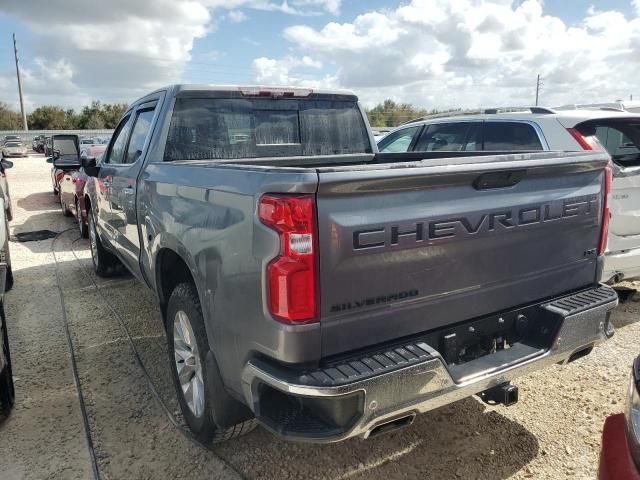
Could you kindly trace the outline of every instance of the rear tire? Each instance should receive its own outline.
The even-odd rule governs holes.
[[[71,216],[71,212],[68,209],[67,205],[63,202],[62,197],[60,194],[60,203],[62,212],[65,217],[67,217]]]
[[[119,263],[118,259],[110,252],[105,249],[99,237],[96,227],[93,211],[89,210],[89,234],[91,254],[95,272],[98,277],[108,277],[113,275],[117,272]]]
[[[14,283],[14,277],[12,271],[12,270],[10,263],[7,267],[5,282],[5,292],[6,292],[10,291],[13,287]]]
[[[7,361],[4,369],[0,374],[0,413],[5,415],[8,414],[15,401],[15,393],[12,375],[11,359],[9,349],[6,321],[4,314],[3,306],[0,305],[0,314],[2,317],[3,325],[1,335],[0,335],[2,342],[1,348],[3,349],[3,353]]]
[[[78,222],[79,226],[79,229],[81,238],[88,238],[88,226],[84,223],[80,207],[79,200],[76,200],[75,206],[76,210],[76,218]]]
[[[257,424],[255,419],[250,417],[231,425],[230,418],[221,418],[226,412],[214,411],[214,405],[226,405],[228,394],[215,372],[216,366],[209,348],[200,302],[195,286],[190,283],[181,283],[172,291],[167,308],[167,339],[172,375],[178,399],[184,418],[194,436],[203,443],[217,443],[246,434],[255,428]],[[231,405],[230,412],[237,406]]]

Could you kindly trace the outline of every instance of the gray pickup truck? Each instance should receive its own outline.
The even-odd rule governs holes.
[[[379,154],[365,116],[352,92],[279,88],[188,86],[180,85],[158,90],[133,103],[120,123],[102,159],[83,159],[83,166],[90,179],[86,201],[89,212],[91,253],[97,275],[109,275],[123,265],[157,294],[167,333],[169,357],[179,401],[190,430],[202,441],[220,441],[247,432],[257,421],[284,438],[328,443],[356,436],[368,437],[410,424],[417,414],[477,393],[485,402],[507,404],[517,401],[517,389],[511,379],[546,366],[574,361],[614,333],[608,316],[617,303],[616,292],[599,282],[606,239],[611,172],[605,152],[561,152],[527,153],[491,152]]]

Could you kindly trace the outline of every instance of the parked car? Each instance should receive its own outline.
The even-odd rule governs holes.
[[[8,332],[4,308],[4,292],[10,289],[13,284],[13,278],[10,266],[9,249],[9,230],[7,221],[5,218],[4,221],[0,221],[0,245],[3,245],[0,256],[4,257],[0,259],[0,365],[0,416],[6,416],[14,403],[15,393],[13,381],[11,356],[10,353]],[[1,205],[0,212],[5,211],[4,205]],[[0,203],[4,202],[0,197]]]
[[[51,175],[54,194],[58,194],[60,189],[60,183],[63,179],[66,172],[76,170],[80,168],[80,160],[78,136],[73,134],[61,134],[57,135],[53,135],[51,145],[52,157],[47,157],[46,161],[53,164],[51,171]],[[66,212],[65,205],[61,203],[62,211]]]
[[[88,177],[81,166],[79,170],[71,170],[64,172],[63,178],[60,182],[60,200],[64,215],[74,215],[77,220],[81,237],[88,238],[88,223],[87,210],[85,204],[85,185]],[[106,145],[86,145],[81,149],[80,156],[80,160],[94,159],[99,158],[106,149]]]
[[[32,143],[32,150],[38,153],[44,153],[44,143],[46,138],[45,135],[38,135],[33,138]]]
[[[640,195],[640,115],[597,108],[566,110],[554,110],[541,107],[533,107],[525,111],[501,112],[495,109],[478,114],[445,115],[415,120],[396,129],[378,142],[380,152],[429,151],[441,151],[473,152],[491,150],[498,151],[591,150],[605,147],[615,163],[611,206],[612,215],[605,263],[602,280],[611,283],[640,278],[640,216],[636,215]]]
[[[599,480],[640,480],[640,357],[637,357],[634,363],[630,380],[626,413],[614,415],[606,419],[602,437],[602,448],[600,457]]]
[[[607,109],[640,114],[640,101],[635,101],[631,100],[627,101],[621,100],[613,102],[607,102],[587,104],[576,104],[566,105],[558,107],[554,107],[554,110],[565,110],[588,109],[600,110]]]
[[[25,157],[28,155],[26,146],[23,143],[15,141],[6,141],[2,147],[2,155],[5,157]]]
[[[53,154],[52,147],[52,137],[48,136],[50,137],[45,137],[45,140],[43,148],[44,148],[44,152],[45,156],[49,157]]]
[[[97,144],[100,142],[96,141],[98,140],[91,137],[81,137],[79,142],[81,146],[85,146]]]
[[[2,144],[0,145],[4,146],[5,143],[10,142],[22,142],[22,140],[20,136],[16,135],[7,135],[3,137]]]
[[[8,221],[10,221],[13,219],[12,212],[12,204],[10,196],[9,186],[7,178],[7,172],[6,170],[13,167],[13,162],[3,158],[0,161],[0,197],[4,200],[5,214]]]
[[[356,436],[368,437],[411,424],[415,415],[477,393],[488,403],[514,404],[518,388],[508,382],[524,373],[580,358],[614,333],[608,314],[618,303],[614,289],[597,283],[606,237],[611,170],[606,152],[547,152],[516,155],[429,153],[378,154],[364,113],[352,92],[258,87],[176,86],[156,91],[135,102],[121,120],[101,161],[86,160],[90,244],[95,273],[108,276],[120,262],[157,294],[165,323],[173,380],[184,417],[197,439],[218,442],[248,431],[256,419],[274,433],[293,440],[332,442]],[[249,137],[236,143],[239,133]]]

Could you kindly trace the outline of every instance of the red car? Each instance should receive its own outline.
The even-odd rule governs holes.
[[[602,449],[600,457],[599,480],[640,480],[640,357],[637,357],[634,363],[629,392],[629,396],[626,413],[612,416],[606,419],[603,433]]]
[[[74,215],[77,219],[81,235],[85,239],[88,235],[88,219],[85,201],[85,195],[84,190],[88,177],[82,168],[78,169],[80,170],[63,172],[63,176],[61,180],[59,189],[61,208],[65,216],[69,216]],[[84,158],[97,157],[103,153],[108,145],[92,145],[84,147],[80,154],[80,159]]]

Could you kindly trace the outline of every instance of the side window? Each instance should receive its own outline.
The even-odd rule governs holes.
[[[150,131],[151,124],[154,114],[154,109],[141,110],[137,115],[128,146],[124,163],[131,164],[136,162],[141,155],[148,136]]]
[[[484,150],[495,151],[506,151],[541,150],[543,149],[537,133],[533,126],[526,123],[514,122],[496,122],[486,121],[484,128]]]
[[[378,146],[380,152],[387,153],[398,153],[407,152],[415,136],[422,127],[420,126],[412,126],[390,134],[379,142]]]
[[[118,126],[114,134],[114,140],[109,150],[108,154],[104,157],[104,162],[110,164],[119,164],[123,163],[126,144],[126,141],[130,130],[131,120],[131,116],[126,116]]]
[[[458,122],[456,123],[445,123],[429,125],[428,129],[421,136],[415,148],[416,151],[463,151],[467,143],[467,137],[473,122]]]

